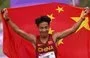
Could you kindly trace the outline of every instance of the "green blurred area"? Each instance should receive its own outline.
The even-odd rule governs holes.
[[[80,2],[79,6],[82,7],[86,7],[86,6],[90,7],[90,0],[80,0]]]
[[[10,7],[10,0],[0,0],[0,9],[6,8]]]

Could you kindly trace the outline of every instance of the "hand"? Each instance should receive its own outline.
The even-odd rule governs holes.
[[[84,10],[81,12],[81,16],[80,17],[84,20],[86,15],[88,14],[90,10],[89,7],[86,7],[85,10]]]
[[[2,11],[1,9],[1,12],[3,16],[3,17],[7,22],[9,20],[8,13],[8,11],[5,7]]]

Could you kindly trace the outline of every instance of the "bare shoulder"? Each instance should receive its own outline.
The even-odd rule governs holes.
[[[31,38],[33,43],[32,44],[35,49],[36,47],[36,36],[33,34],[29,34],[30,38]]]
[[[57,32],[53,34],[52,33],[52,37],[54,41],[55,43],[56,41],[56,39],[58,35],[58,32]]]
[[[32,34],[29,33],[30,36],[34,38],[36,38],[36,35]]]
[[[36,43],[36,35],[32,34],[29,33],[29,35]]]
[[[61,33],[59,32],[55,32],[57,33],[52,34],[52,36],[54,39],[58,37],[57,36]]]
[[[59,41],[62,37],[62,35],[63,37],[62,32],[57,32],[53,34],[52,37],[55,42],[55,43]]]

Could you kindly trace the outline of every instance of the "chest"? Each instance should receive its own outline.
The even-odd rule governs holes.
[[[52,37],[49,37],[48,40],[44,41],[46,43],[42,43],[44,42],[40,40],[40,38],[37,39],[36,48],[36,49],[39,54],[44,53],[51,52],[49,51],[54,51],[56,46],[55,45],[54,41],[53,41]]]
[[[40,58],[56,58],[56,57],[55,54],[56,56],[55,52],[56,50],[55,49],[55,45],[53,41],[52,40],[48,40],[44,45],[42,42],[38,42],[37,45],[37,57]]]

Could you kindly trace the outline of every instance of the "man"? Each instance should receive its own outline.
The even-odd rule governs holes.
[[[32,43],[32,44],[36,50],[36,58],[57,58],[56,53],[57,55],[57,51],[56,47],[57,49],[56,45],[57,43],[60,39],[65,37],[75,32],[79,27],[84,20],[86,15],[89,13],[89,8],[85,8],[87,9],[83,10],[80,16],[80,20],[70,28],[64,31],[55,33],[56,34],[49,35],[48,33],[50,25],[50,18],[47,16],[42,16],[38,18],[37,18],[35,22],[37,26],[40,33],[40,35],[38,36],[32,35],[34,34],[29,34],[19,28],[16,24],[12,22],[8,16],[8,12],[7,9],[3,9],[2,12],[3,16],[5,20],[10,26],[13,30],[14,31],[19,35],[25,39]]]

